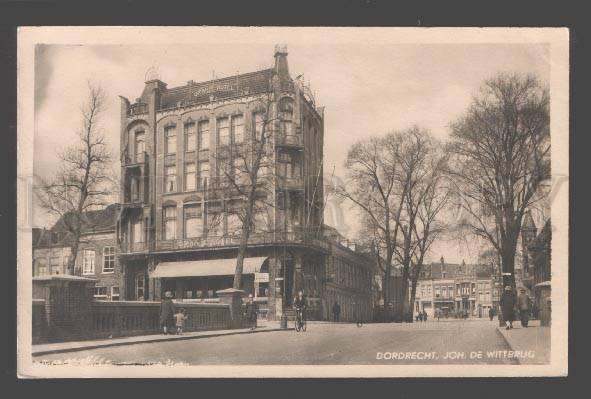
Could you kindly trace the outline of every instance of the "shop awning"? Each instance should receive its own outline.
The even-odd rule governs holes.
[[[223,259],[192,261],[162,262],[156,266],[156,269],[149,275],[152,278],[198,277],[213,276],[235,275],[236,259],[232,258],[230,259]],[[262,265],[267,258],[265,257],[253,257],[244,259],[243,268],[243,274],[253,274],[260,271]]]

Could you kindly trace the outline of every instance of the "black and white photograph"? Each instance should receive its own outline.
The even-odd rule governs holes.
[[[18,53],[18,374],[26,378],[99,377],[378,377],[567,376],[568,340],[569,33],[560,28],[94,27],[20,27]]]

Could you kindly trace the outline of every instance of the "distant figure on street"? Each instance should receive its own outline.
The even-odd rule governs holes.
[[[490,321],[493,321],[494,315],[494,309],[491,307],[488,312],[489,317]]]
[[[160,308],[160,320],[161,328],[163,328],[163,333],[166,334],[173,333],[174,329],[174,305],[172,301],[172,293],[169,291],[165,291],[165,298],[162,300]]]
[[[528,328],[529,314],[531,310],[531,299],[527,294],[525,289],[521,287],[520,294],[517,300],[520,319],[522,327]]]
[[[504,320],[507,330],[513,328],[513,322],[515,319],[515,310],[517,299],[513,291],[510,286],[506,286],[504,292],[501,297],[500,302],[503,320]]]
[[[249,293],[249,298],[247,303],[246,306],[246,317],[251,330],[252,330],[256,329],[257,325],[257,321],[258,307],[256,302],[254,302],[253,295]]]
[[[428,317],[427,312],[424,310],[423,309],[422,316],[423,321],[425,321],[426,322]]]
[[[174,314],[175,321],[176,323],[176,331],[177,335],[182,335],[184,329],[185,321],[187,318],[186,314],[186,310],[182,307],[178,312]]]
[[[439,321],[441,317],[441,313],[439,309],[435,309],[435,315],[438,321]]]
[[[332,308],[332,311],[334,319],[335,322],[339,322],[340,318],[340,314],[341,310],[339,303],[335,301],[335,302]]]

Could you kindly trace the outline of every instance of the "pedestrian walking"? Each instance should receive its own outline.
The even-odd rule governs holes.
[[[424,309],[422,315],[423,321],[425,321],[426,322],[428,317],[427,313]]]
[[[250,328],[250,330],[253,330],[257,328],[257,324],[258,306],[256,302],[254,302],[253,294],[249,294],[249,298],[247,303],[246,305],[246,309],[245,313],[248,324]]]
[[[341,309],[339,304],[336,300],[332,308],[333,317],[335,322],[339,322],[340,318],[340,315]]]
[[[493,321],[494,315],[494,309],[491,307],[490,306],[488,313],[490,321]]]
[[[186,310],[182,307],[178,312],[174,314],[174,316],[176,324],[176,334],[178,335],[182,335],[184,329],[185,321],[187,318],[186,314]]]
[[[169,291],[165,291],[165,298],[162,300],[160,308],[160,324],[164,334],[173,333],[174,329],[174,305],[172,301],[172,293]]]
[[[527,294],[525,289],[521,287],[520,294],[517,300],[520,319],[522,327],[527,328],[529,319],[529,314],[531,310],[531,299]]]
[[[510,286],[506,286],[504,292],[501,297],[500,302],[503,320],[504,320],[507,330],[513,328],[513,322],[515,319],[515,310],[517,299],[513,291]]]

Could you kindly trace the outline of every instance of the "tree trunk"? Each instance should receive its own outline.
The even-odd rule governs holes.
[[[416,276],[412,276],[411,285],[410,304],[409,309],[409,313],[408,317],[410,322],[413,322],[414,318],[413,319],[415,301],[416,297],[416,290],[418,277],[418,273],[417,272]]]
[[[74,275],[76,274],[76,268],[75,270],[78,252],[80,241],[80,234],[74,234],[73,242],[71,247],[70,250],[71,255],[68,264],[68,266],[73,276]],[[79,273],[82,274],[82,272]]]

